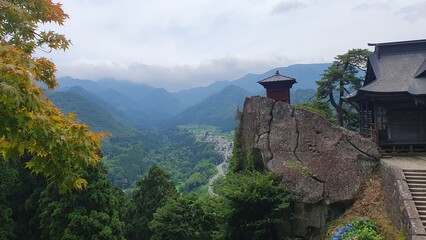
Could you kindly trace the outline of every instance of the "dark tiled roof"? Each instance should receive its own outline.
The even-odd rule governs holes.
[[[406,45],[419,44],[426,43],[426,39],[421,39],[419,40],[401,41],[394,42],[378,43],[368,43],[368,46],[389,46]]]
[[[412,41],[375,44],[376,48],[374,53],[369,56],[369,62],[365,84],[358,92],[354,93],[347,97],[348,99],[359,96],[362,92],[377,93],[400,93],[405,92],[414,95],[426,95],[426,40],[418,40]]]
[[[415,73],[415,77],[417,78],[423,76],[425,76],[426,74],[426,59],[425,59],[422,64],[419,68],[417,72]]]
[[[295,83],[296,83],[296,80],[293,78],[285,76],[280,74],[278,70],[277,70],[275,75],[267,78],[260,81],[258,81],[258,83],[275,82],[292,81]]]

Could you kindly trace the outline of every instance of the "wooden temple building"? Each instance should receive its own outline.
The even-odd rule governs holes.
[[[266,90],[267,99],[268,98],[273,99],[277,101],[282,101],[290,104],[290,90],[293,84],[297,83],[295,79],[290,77],[285,76],[280,74],[278,70],[274,73],[276,74],[272,76],[262,80],[257,83],[261,84]]]
[[[426,39],[412,41],[381,43],[369,44],[369,46],[375,46],[375,51],[368,57],[367,70],[364,85],[357,91],[348,96],[347,100],[358,103],[360,114],[360,132],[363,136],[371,138],[376,141],[381,148],[389,152],[403,152],[426,151]]]

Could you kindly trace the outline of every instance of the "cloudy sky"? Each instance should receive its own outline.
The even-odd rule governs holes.
[[[135,81],[144,83],[174,91],[207,85],[214,81],[236,79],[248,73],[262,73],[273,68],[302,63],[316,63],[331,62],[336,54],[341,54],[352,48],[366,48],[368,43],[421,39],[426,38],[426,1],[421,0],[227,0],[62,0],[63,7],[70,17],[62,28],[54,28],[71,39],[73,45],[65,52],[55,52],[48,55],[58,66],[58,77],[69,76],[76,78],[98,80],[104,78]]]

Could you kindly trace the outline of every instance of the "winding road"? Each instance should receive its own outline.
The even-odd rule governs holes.
[[[218,173],[209,179],[208,187],[208,191],[209,195],[216,196],[220,196],[214,192],[213,187],[213,183],[221,176],[225,176],[227,168],[229,164],[229,162],[228,161],[224,161],[216,167],[218,171]]]
[[[215,146],[215,151],[217,151],[222,158],[223,162],[216,166],[218,173],[210,178],[208,184],[208,191],[209,195],[215,196],[219,195],[215,193],[213,189],[213,183],[221,176],[225,176],[226,173],[228,168],[230,158],[231,158],[232,154],[233,142],[225,138],[220,136],[216,136],[208,133],[205,133],[202,137],[203,140],[209,142],[213,143]]]

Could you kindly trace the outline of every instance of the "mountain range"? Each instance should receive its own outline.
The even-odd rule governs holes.
[[[281,74],[295,78],[298,82],[292,88],[292,103],[307,102],[315,93],[316,85],[315,81],[320,79],[323,72],[331,64],[325,63],[323,64],[301,64],[280,68],[275,68],[261,74],[248,74],[236,80],[215,82],[205,87],[199,87],[172,93],[162,88],[156,88],[145,84],[107,79],[97,81],[74,79],[70,77],[58,78],[59,86],[54,92],[47,92],[48,97],[65,112],[74,111],[81,120],[93,124],[93,128],[97,130],[103,130],[99,121],[90,120],[94,117],[102,118],[105,124],[120,134],[133,132],[133,127],[137,129],[182,124],[200,124],[218,126],[224,131],[232,130],[236,123],[234,116],[238,107],[242,108],[245,97],[256,95],[263,95],[265,91],[257,82],[274,74],[278,70]],[[77,105],[84,105],[81,110]]]

